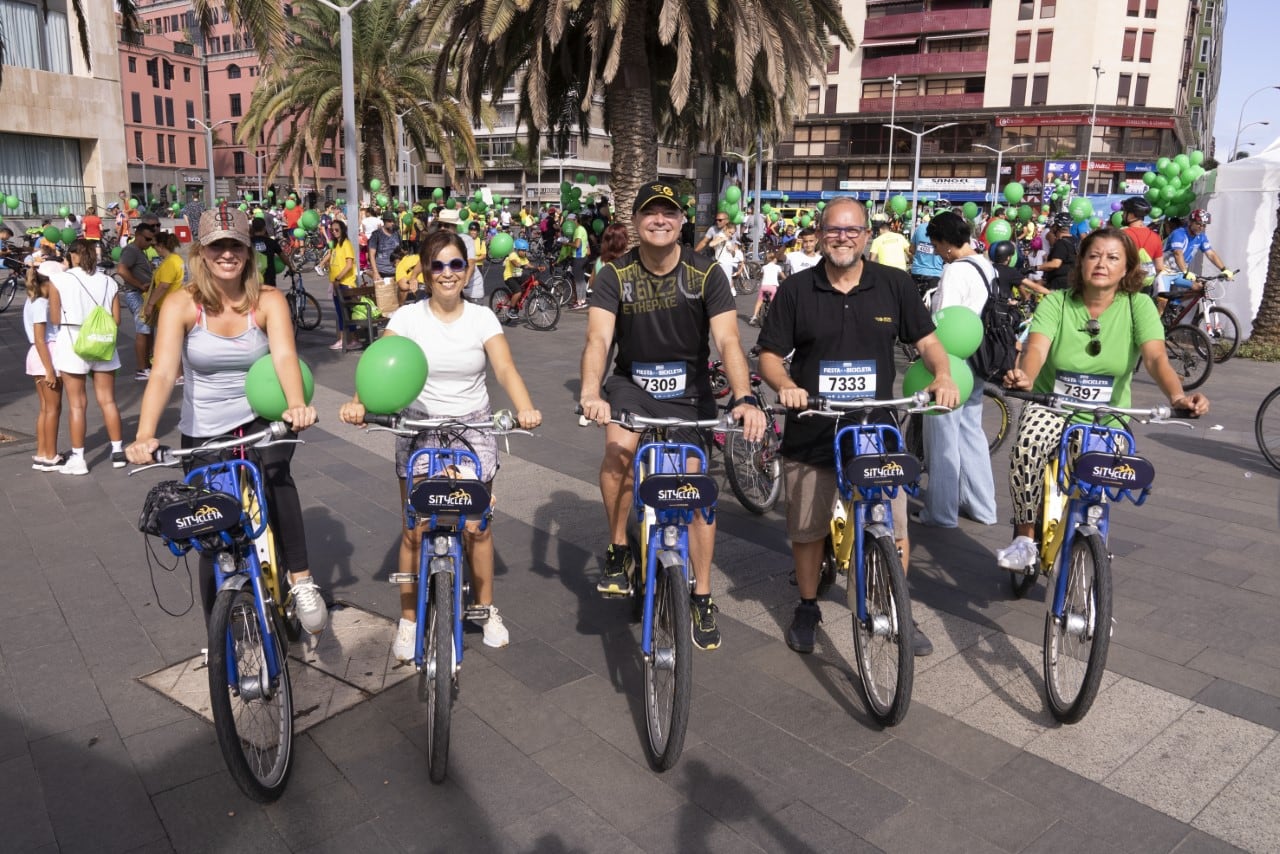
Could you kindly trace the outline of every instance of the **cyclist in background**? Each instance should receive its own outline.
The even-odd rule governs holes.
[[[913,249],[911,264],[909,271],[921,294],[936,287],[942,274],[943,262],[935,250],[927,234],[928,218],[922,217],[913,232],[910,239]]]
[[[1164,244],[1164,257],[1165,275],[1157,280],[1157,308],[1162,311],[1169,298],[1178,290],[1188,291],[1195,289],[1195,275],[1189,268],[1201,253],[1218,267],[1228,281],[1232,280],[1234,275],[1213,249],[1205,229],[1211,222],[1210,214],[1205,209],[1196,209],[1191,212],[1186,226],[1174,230]]]
[[[1139,261],[1142,266],[1144,275],[1144,286],[1150,292],[1157,277],[1165,271],[1162,243],[1159,235],[1145,225],[1145,219],[1151,212],[1153,206],[1142,196],[1134,196],[1124,200],[1121,208],[1124,225],[1123,229],[1135,243],[1139,253]]]

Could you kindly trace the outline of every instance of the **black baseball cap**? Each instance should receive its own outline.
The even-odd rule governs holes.
[[[633,204],[633,215],[637,214],[650,203],[661,200],[666,201],[678,208],[680,207],[678,197],[672,187],[660,181],[655,180],[642,185]]]

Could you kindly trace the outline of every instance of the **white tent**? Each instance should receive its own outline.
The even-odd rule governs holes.
[[[1213,179],[1209,184],[1210,194],[1203,205],[1211,213],[1210,240],[1219,257],[1232,268],[1242,271],[1228,288],[1223,304],[1240,320],[1242,340],[1247,338],[1262,297],[1271,243],[1277,223],[1277,209],[1280,204],[1280,137],[1264,150],[1255,155],[1219,166]],[[1210,263],[1200,271],[1209,274],[1216,272]]]

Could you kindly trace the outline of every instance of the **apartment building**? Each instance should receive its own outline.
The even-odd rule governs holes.
[[[5,127],[0,133],[0,192],[18,198],[19,208],[3,210],[4,217],[34,219],[53,215],[64,205],[79,215],[91,204],[102,205],[126,187],[125,157],[114,17],[111,3],[81,3],[90,47],[90,63],[85,63],[77,17],[67,0],[47,0],[47,8],[38,0],[0,0],[0,24],[6,47],[0,96],[5,106]]]
[[[1192,148],[1209,148],[1226,0],[864,0],[846,3],[846,19],[856,42],[853,51],[836,51],[823,78],[812,82],[805,114],[798,119],[791,139],[779,146],[774,163],[775,187],[799,199],[846,191],[868,199],[911,189],[918,133],[922,195],[980,202],[1013,178],[1023,181],[1034,198],[1046,177],[1064,177],[1093,194],[1137,192],[1141,176],[1159,158]]]

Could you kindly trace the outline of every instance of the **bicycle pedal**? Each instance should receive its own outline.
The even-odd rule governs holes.
[[[490,617],[490,606],[471,605],[465,607],[463,616],[465,620],[483,623],[488,621]]]
[[[389,574],[388,579],[388,583],[399,584],[409,584],[416,583],[418,574],[414,573],[394,572]]]

